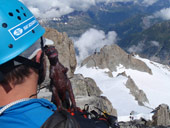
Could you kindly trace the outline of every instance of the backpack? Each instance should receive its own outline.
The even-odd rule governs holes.
[[[42,128],[80,128],[79,124],[77,122],[74,118],[74,117],[71,116],[70,113],[66,112],[68,111],[62,110],[58,110],[54,112],[52,116],[49,117],[46,121],[41,127]]]
[[[56,110],[53,114],[53,115],[49,117],[45,123],[40,127],[43,128],[109,128],[111,125],[111,128],[120,128],[116,125],[112,125],[117,123],[109,123],[106,119],[99,117],[101,118],[91,118],[91,119],[87,117],[89,115],[85,116],[86,113],[80,111],[76,111],[71,114],[68,112],[64,110]],[[114,118],[110,118],[113,119],[112,122],[115,122],[115,120]],[[111,115],[110,117],[112,117]]]

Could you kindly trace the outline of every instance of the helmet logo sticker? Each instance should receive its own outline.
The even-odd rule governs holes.
[[[23,33],[23,29],[21,28],[19,28],[14,31],[14,35],[17,36],[21,35]]]
[[[39,25],[39,24],[35,17],[33,15],[32,17],[19,24],[12,28],[8,30],[10,34],[13,38],[14,40],[18,40],[19,39],[27,34]]]

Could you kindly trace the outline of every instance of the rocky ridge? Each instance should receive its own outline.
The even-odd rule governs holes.
[[[138,101],[138,104],[142,106],[145,106],[145,103],[149,103],[149,102],[146,95],[143,90],[141,90],[138,88],[133,80],[129,75],[128,78],[128,79],[125,86],[129,89],[131,94],[134,96],[136,101]]]
[[[113,45],[107,46],[107,45],[102,48],[101,48],[100,52],[96,53],[86,58],[81,64],[81,66],[87,65],[85,66],[90,67],[97,67],[101,69],[108,68],[111,72],[116,71],[118,65],[119,67],[120,63],[122,65],[126,68],[128,69],[128,68],[140,71],[150,73],[148,74],[152,74],[152,72],[150,68],[143,62],[139,60],[134,58],[133,55],[128,54],[117,45],[115,44],[111,44]]]
[[[144,106],[145,106],[145,103],[149,103],[149,101],[146,95],[143,90],[140,90],[137,86],[133,80],[129,75],[128,77],[125,71],[123,72],[118,74],[117,76],[120,76],[121,75],[128,78],[128,79],[125,85],[130,91],[130,93],[134,96],[136,101],[137,101],[139,105]]]

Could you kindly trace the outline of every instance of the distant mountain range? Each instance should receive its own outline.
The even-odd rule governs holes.
[[[59,18],[54,18],[42,20],[40,19],[42,25],[48,27],[54,28],[61,32],[66,32],[69,37],[78,37],[90,28],[96,28],[94,29],[103,30],[106,34],[110,31],[116,31],[120,40],[118,41],[118,45],[124,49],[129,52],[135,52],[144,55],[144,56],[165,64],[169,64],[170,57],[169,56],[170,52],[169,44],[170,44],[168,36],[168,26],[169,28],[168,22],[164,22],[161,18],[155,18],[149,19],[154,13],[161,10],[161,9],[170,7],[170,0],[159,0],[151,6],[146,6],[140,3],[136,4],[132,2],[128,2],[124,3],[120,2],[107,4],[101,3],[91,7],[91,8],[86,11],[75,11],[67,15],[65,15]],[[133,51],[133,48],[142,45],[142,49],[136,50]],[[159,44],[160,48],[152,45],[157,43],[154,42],[161,43]],[[149,20],[147,26],[144,24],[145,20]]]
[[[170,21],[165,21],[167,22],[164,22],[156,24],[149,28],[141,32],[142,33],[133,34],[125,38],[119,42],[119,45],[124,49],[129,52],[135,52],[147,58],[149,58],[152,60],[160,62],[166,64],[170,64]]]
[[[61,32],[66,32],[70,36],[79,36],[88,29],[92,27],[98,29],[104,30],[106,32],[113,30],[121,24],[125,24],[125,30],[121,30],[125,32],[126,30],[126,24],[123,22],[133,21],[133,20],[137,21],[141,19],[143,17],[151,15],[155,12],[160,10],[161,9],[170,7],[170,1],[168,0],[160,0],[154,4],[150,6],[146,6],[139,4],[134,4],[133,2],[121,3],[123,2],[111,3],[107,4],[101,3],[91,7],[91,8],[86,11],[75,11],[67,15],[65,15],[59,18],[55,18],[47,19],[43,20],[42,23],[44,26],[48,26],[54,28],[55,28]]]

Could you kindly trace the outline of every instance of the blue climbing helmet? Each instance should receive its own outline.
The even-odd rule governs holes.
[[[40,39],[45,32],[45,29],[42,27],[40,25],[36,19],[33,15],[24,4],[17,0],[0,0],[0,65],[4,64],[5,63],[14,58],[22,53],[27,49],[33,45],[38,39]]]

